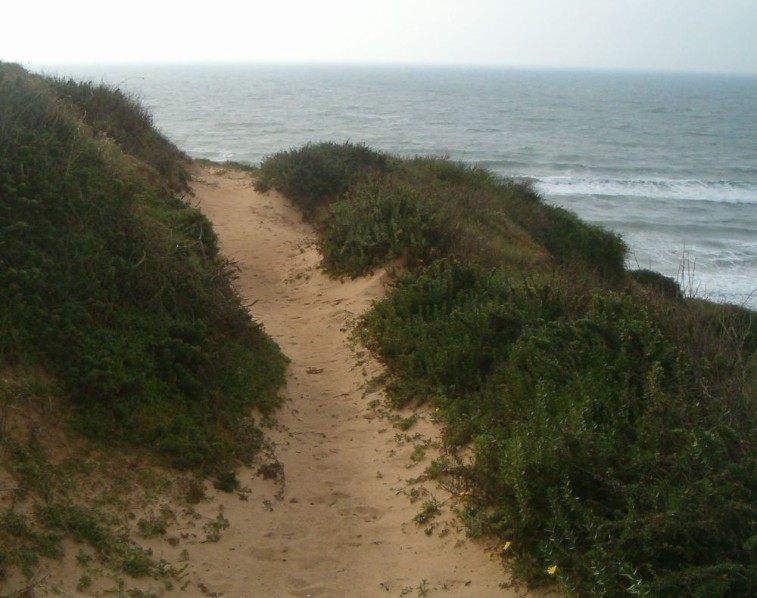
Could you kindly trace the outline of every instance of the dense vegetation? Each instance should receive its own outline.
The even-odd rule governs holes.
[[[139,104],[119,90],[100,85],[32,76],[15,65],[0,64],[0,367],[2,371],[38,368],[51,376],[75,410],[74,425],[90,437],[152,447],[178,467],[218,467],[231,458],[248,453],[255,426],[248,416],[252,406],[267,414],[276,404],[276,389],[283,381],[283,358],[275,345],[250,318],[231,286],[235,266],[219,257],[216,236],[206,218],[173,194],[187,191],[186,158],[153,128],[149,116]]]
[[[187,158],[154,129],[149,114],[131,97],[112,87],[32,75],[16,65],[0,63],[0,482],[0,579],[17,568],[31,579],[41,557],[61,559],[65,537],[88,546],[78,551],[82,590],[105,568],[115,573],[120,595],[125,595],[119,574],[153,578],[167,589],[181,578],[181,569],[155,559],[132,538],[153,529],[162,533],[177,516],[166,508],[153,521],[131,521],[126,496],[136,493],[173,492],[191,504],[204,495],[204,484],[193,476],[216,474],[218,487],[233,489],[237,482],[232,472],[238,459],[249,463],[264,441],[252,410],[266,417],[278,405],[277,390],[284,383],[285,359],[276,345],[250,317],[232,286],[236,266],[219,255],[216,236],[208,220],[180,198],[188,193]],[[147,483],[146,469],[153,461],[186,470],[181,483]],[[112,447],[127,449],[133,456],[127,464]],[[99,458],[88,454],[92,445],[100,448]]]
[[[390,293],[362,319],[359,334],[390,368],[389,393],[394,404],[431,400],[445,423],[448,448],[471,447],[473,458],[449,469],[470,491],[470,500],[463,515],[472,533],[498,533],[517,572],[533,583],[557,578],[567,592],[579,595],[757,596],[757,325],[753,311],[684,298],[676,282],[651,272],[625,272],[623,242],[614,235],[583,223],[568,212],[545,205],[527,185],[501,180],[484,171],[434,158],[401,160],[358,146],[323,143],[279,154],[261,163],[259,186],[282,189],[315,221],[326,268],[335,274],[357,276],[381,264],[402,264]]]

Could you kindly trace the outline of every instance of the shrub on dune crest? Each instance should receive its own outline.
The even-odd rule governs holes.
[[[325,142],[314,144],[308,144],[300,148],[278,153],[263,160],[260,166],[255,189],[265,191],[271,188],[276,188],[294,202],[308,218],[312,218],[320,207],[344,194],[357,179],[373,172],[380,172],[386,169],[387,159],[385,155],[360,144]]]
[[[623,276],[626,247],[616,235],[584,223],[567,211],[544,204],[527,184],[497,178],[484,169],[433,157],[402,159],[378,153],[362,145],[320,143],[273,155],[262,161],[256,185],[260,191],[275,187],[298,205],[308,219],[320,215],[317,225],[325,266],[335,274],[360,275],[374,267],[402,257],[412,267],[443,258],[479,261],[489,266],[505,265],[524,275],[548,272],[556,266],[591,272],[603,280],[618,282]]]

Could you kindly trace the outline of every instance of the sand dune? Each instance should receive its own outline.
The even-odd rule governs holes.
[[[433,447],[436,429],[425,420],[402,436],[369,402],[381,394],[365,394],[379,366],[349,341],[349,322],[384,293],[384,273],[353,281],[337,281],[318,270],[319,256],[313,244],[313,232],[287,200],[273,192],[262,194],[254,191],[249,173],[218,167],[203,167],[196,173],[194,202],[213,222],[225,255],[238,262],[241,269],[238,287],[254,314],[291,359],[285,403],[277,417],[278,425],[271,433],[282,474],[273,460],[268,467],[244,470],[238,475],[246,491],[238,496],[219,494],[215,501],[201,506],[211,518],[220,505],[230,525],[219,541],[189,551],[190,595],[233,596],[395,596],[407,595],[494,596],[525,595],[515,588],[503,589],[510,581],[495,556],[498,546],[467,539],[449,514],[457,498],[431,482],[409,485],[407,481],[421,475],[430,457],[413,466],[410,454],[420,446]],[[442,515],[428,525],[417,525],[413,520],[424,502],[433,498],[443,504]]]

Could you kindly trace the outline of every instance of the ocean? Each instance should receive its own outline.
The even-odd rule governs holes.
[[[265,156],[312,141],[350,141],[404,156],[439,155],[485,167],[499,175],[531,180],[545,201],[573,211],[584,220],[620,233],[629,247],[628,267],[653,269],[678,280],[688,295],[757,308],[757,77],[711,75],[470,68],[232,65],[47,66],[41,72],[111,83],[136,94],[150,110],[158,129],[192,157],[258,164]]]

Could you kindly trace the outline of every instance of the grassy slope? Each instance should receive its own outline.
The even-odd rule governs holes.
[[[624,244],[614,235],[581,222],[572,214],[543,204],[527,186],[498,180],[484,171],[436,159],[399,160],[357,145],[314,144],[272,156],[261,164],[259,187],[274,186],[287,193],[315,221],[326,268],[336,274],[356,276],[375,266],[399,260],[406,265],[388,296],[364,317],[359,334],[389,367],[391,399],[398,404],[430,399],[446,424],[448,450],[471,447],[474,461],[447,469],[470,488],[470,502],[463,515],[471,533],[497,532],[515,569],[533,584],[555,577],[567,592],[582,595],[736,596],[757,594],[757,321],[752,311],[683,298],[675,282],[653,273],[624,271]]]
[[[277,388],[283,384],[285,361],[277,346],[250,318],[231,285],[235,266],[219,256],[214,230],[206,218],[175,196],[187,192],[186,157],[153,129],[148,113],[136,102],[115,88],[35,76],[14,65],[0,64],[0,406],[0,438],[6,467],[17,488],[0,521],[7,534],[0,534],[0,569],[23,563],[21,546],[36,545],[40,554],[56,554],[57,541],[43,540],[61,519],[43,515],[66,501],[64,492],[43,493],[43,475],[28,483],[28,471],[52,471],[35,435],[40,428],[8,414],[37,412],[57,397],[64,400],[56,414],[85,436],[116,445],[138,447],[177,467],[198,469],[204,473],[229,471],[237,459],[248,460],[261,445],[262,435],[250,413],[254,409],[268,415],[277,405]],[[20,506],[26,500],[46,505],[34,515]]]

